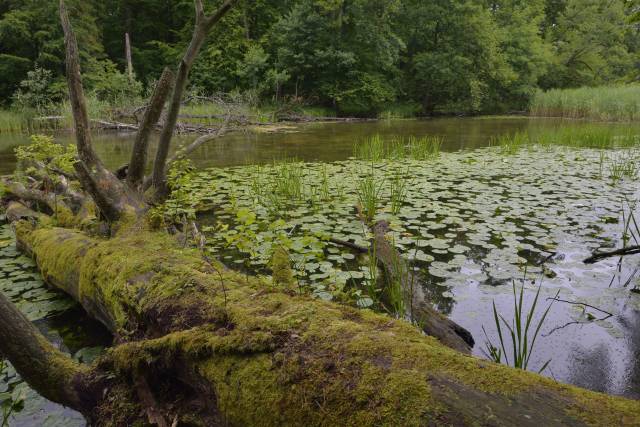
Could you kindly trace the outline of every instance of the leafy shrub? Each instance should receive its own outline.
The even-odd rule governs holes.
[[[13,96],[13,102],[16,107],[20,109],[32,109],[41,112],[46,110],[53,104],[61,100],[65,91],[64,85],[54,82],[52,71],[36,66],[35,69],[27,73],[27,78],[20,83],[20,87]]]

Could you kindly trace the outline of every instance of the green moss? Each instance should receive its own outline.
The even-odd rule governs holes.
[[[294,288],[294,276],[291,267],[291,263],[288,251],[283,246],[277,246],[274,250],[272,255],[270,264],[272,271],[273,282],[287,290],[290,290]]]
[[[18,237],[29,242],[47,279],[78,297],[88,311],[110,326],[124,340],[142,340],[113,348],[108,356],[119,373],[143,372],[170,366],[176,361],[186,364],[214,389],[217,408],[230,425],[389,425],[445,425],[448,418],[471,425],[477,419],[507,419],[529,405],[534,405],[530,415],[543,424],[550,419],[571,423],[585,422],[592,425],[609,425],[612,419],[620,426],[640,423],[640,404],[555,383],[547,378],[462,355],[438,343],[410,324],[364,310],[357,312],[339,305],[268,290],[268,283],[204,262],[197,250],[179,249],[172,237],[154,232],[135,222],[121,227],[117,237],[109,240],[93,239],[76,232],[54,228],[35,229],[21,222],[18,226]]]

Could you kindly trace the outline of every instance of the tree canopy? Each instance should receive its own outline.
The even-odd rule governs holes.
[[[560,0],[244,0],[209,37],[193,69],[190,90],[208,93],[238,91],[264,103],[292,98],[335,109],[339,114],[372,115],[394,102],[411,103],[422,112],[453,111],[479,112],[524,109],[536,89],[565,88],[631,81],[638,78],[638,24],[633,22],[639,7],[631,0]],[[71,19],[77,29],[87,87],[99,97],[111,102],[117,95],[150,87],[167,65],[174,65],[191,38],[192,0],[85,0],[70,0]],[[50,76],[48,92],[52,100],[62,97],[63,45],[54,2],[0,0],[0,70],[4,70],[0,99],[6,105],[18,100],[35,76]],[[125,76],[125,32],[130,34],[133,47],[133,64],[138,85],[131,88]],[[209,6],[214,8],[218,0],[211,0]]]

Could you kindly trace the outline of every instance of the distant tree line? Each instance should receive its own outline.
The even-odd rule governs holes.
[[[339,114],[372,115],[395,103],[403,103],[420,115],[442,111],[493,112],[524,109],[535,90],[584,86],[633,81],[638,78],[640,39],[638,22],[631,19],[638,10],[634,1],[620,0],[244,0],[211,35],[193,71],[191,91],[205,93],[240,91],[259,103],[298,100],[335,109]],[[111,103],[141,95],[159,77],[164,65],[174,65],[192,33],[193,0],[68,0],[80,44],[86,84],[95,96]],[[0,0],[0,103],[34,106],[44,102],[55,102],[64,98],[63,69],[64,54],[62,33],[56,12],[57,1],[27,0]],[[131,34],[135,80],[130,80],[126,74],[125,33]]]

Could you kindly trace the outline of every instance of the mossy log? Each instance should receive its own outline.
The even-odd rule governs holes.
[[[295,426],[464,426],[487,425],[547,426],[564,425],[631,426],[640,424],[640,403],[563,385],[538,375],[501,366],[453,351],[409,324],[372,312],[280,292],[271,282],[226,270],[223,266],[203,260],[198,251],[180,248],[172,237],[135,224],[124,228],[112,239],[98,239],[70,229],[34,226],[32,222],[18,221],[15,226],[19,246],[34,257],[47,282],[77,298],[90,315],[103,322],[115,335],[118,343],[91,368],[99,378],[116,378],[115,385],[96,387],[96,403],[92,413],[83,412],[98,425],[129,425],[146,413],[179,425]]]

